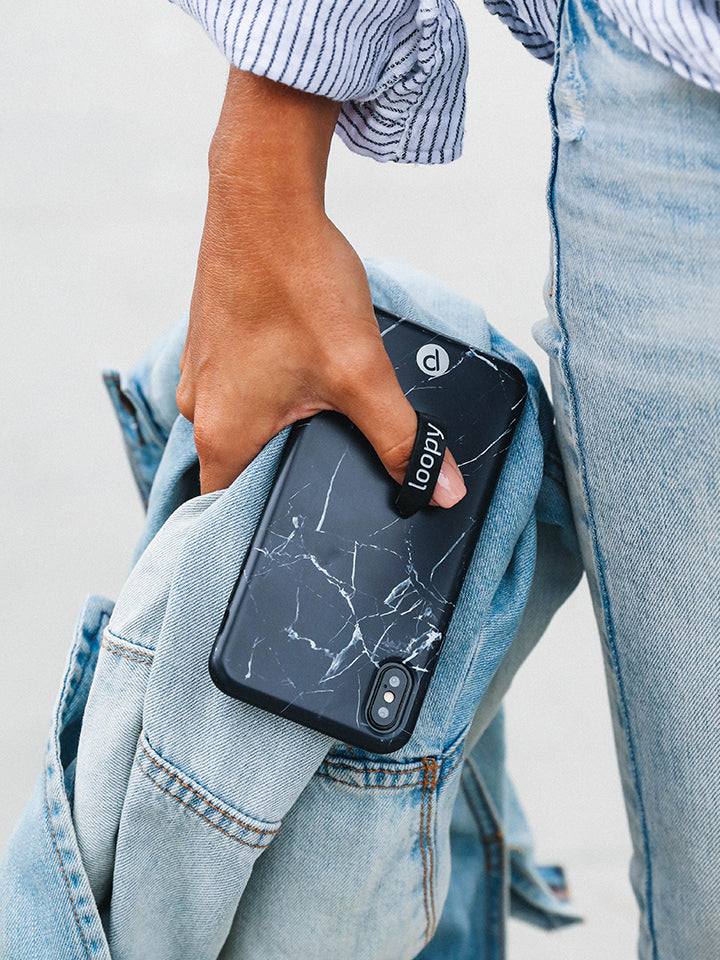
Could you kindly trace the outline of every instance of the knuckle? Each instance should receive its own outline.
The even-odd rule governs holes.
[[[202,416],[195,417],[193,434],[195,446],[202,465],[215,464],[222,461],[225,444],[223,435],[214,422]]]
[[[415,434],[413,433],[395,442],[387,448],[378,452],[383,462],[389,469],[399,471],[407,467],[412,451],[415,439]]]
[[[331,394],[336,397],[360,397],[376,390],[388,375],[393,376],[392,367],[388,370],[389,361],[384,351],[378,355],[378,350],[366,345],[341,354],[335,358],[329,367],[327,377]]]
[[[184,418],[192,422],[194,418],[194,407],[195,407],[193,394],[185,380],[181,378],[180,382],[177,387],[175,396],[177,409]]]

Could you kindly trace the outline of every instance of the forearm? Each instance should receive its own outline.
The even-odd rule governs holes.
[[[235,311],[234,293],[237,279],[254,280],[254,296],[264,299],[268,320],[276,310],[283,279],[291,284],[300,267],[307,265],[312,235],[325,230],[324,191],[329,149],[340,104],[231,67],[224,103],[209,151],[208,205],[199,254],[198,270],[191,308],[191,319],[211,311],[216,317],[221,307],[220,290],[230,290],[231,312]]]
[[[293,207],[323,208],[325,179],[331,139],[341,107],[340,103],[287,86],[231,67],[224,101],[217,128],[210,147],[209,160],[211,198],[232,203],[237,199],[254,204],[291,203]]]

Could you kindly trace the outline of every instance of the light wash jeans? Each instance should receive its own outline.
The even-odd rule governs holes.
[[[559,16],[559,43],[551,102],[556,131],[549,200],[553,240],[553,269],[546,296],[550,316],[533,331],[550,358],[553,400],[576,524],[602,637],[617,750],[633,842],[631,878],[641,912],[639,954],[642,960],[716,960],[720,955],[720,419],[720,96],[684,80],[634,47],[591,0],[566,0]]]

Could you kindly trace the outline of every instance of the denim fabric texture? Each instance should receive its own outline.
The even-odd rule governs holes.
[[[535,338],[548,353],[559,440],[603,648],[618,757],[633,843],[631,879],[640,909],[639,954],[641,960],[715,960],[720,953],[720,881],[717,842],[720,801],[720,436],[720,170],[718,159],[720,96],[686,81],[638,50],[591,0],[566,0],[560,14],[556,68],[551,105],[555,124],[554,159],[549,198],[554,247],[547,319],[535,326]]]
[[[131,572],[115,605],[93,597],[82,614],[49,740],[46,766],[0,867],[0,948],[3,957],[66,960],[71,958],[273,960],[466,957],[501,960],[507,904],[530,921],[552,928],[578,919],[564,896],[562,871],[535,865],[529,832],[505,769],[501,700],[514,674],[582,573],[548,399],[532,361],[488,325],[481,310],[421,274],[385,261],[365,263],[376,305],[506,357],[520,367],[528,380],[529,397],[463,587],[415,732],[403,749],[380,758],[223,695],[210,681],[206,662],[229,596],[267,496],[288,430],[274,437],[228,489],[200,497],[192,427],[173,407],[185,324],[172,330],[129,377],[106,374],[148,517]]]

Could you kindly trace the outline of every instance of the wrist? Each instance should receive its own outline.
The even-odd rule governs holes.
[[[243,208],[284,207],[312,211],[324,210],[324,189],[328,155],[333,131],[341,108],[341,104],[231,67],[226,94],[217,128],[209,150],[210,195],[231,208],[238,202]]]

